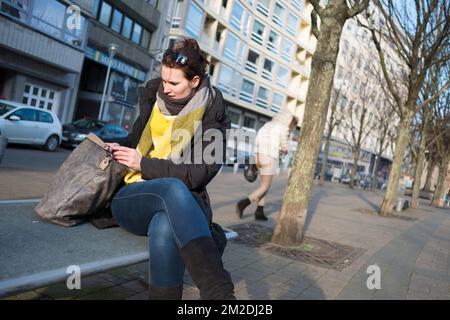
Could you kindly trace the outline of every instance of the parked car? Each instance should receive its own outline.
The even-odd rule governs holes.
[[[62,141],[62,126],[57,116],[53,113],[49,111],[6,100],[0,100],[0,129],[8,143],[26,144],[41,145],[46,151],[55,151]]]
[[[63,125],[63,146],[77,147],[86,137],[91,132],[95,134],[105,142],[113,142],[119,139],[124,138],[128,136],[128,132],[122,127],[118,125],[114,124],[107,123],[96,119],[81,119],[72,123]]]
[[[350,175],[346,174],[344,175],[340,178],[339,182],[346,184],[349,184],[350,182]]]
[[[5,152],[6,146],[6,140],[0,128],[0,165],[1,163]]]

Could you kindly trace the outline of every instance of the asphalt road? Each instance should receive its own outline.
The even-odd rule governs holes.
[[[54,152],[47,152],[38,147],[13,145],[9,145],[5,151],[4,157],[0,165],[0,170],[17,169],[37,171],[56,171],[70,154],[71,150],[59,148]]]

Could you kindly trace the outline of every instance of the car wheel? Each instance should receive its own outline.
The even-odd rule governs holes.
[[[50,151],[52,152],[56,150],[59,144],[59,138],[55,135],[51,135],[47,140],[44,146],[44,148],[46,151]]]

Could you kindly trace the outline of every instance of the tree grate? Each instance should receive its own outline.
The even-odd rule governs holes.
[[[303,241],[299,247],[284,247],[275,245],[270,242],[273,232],[271,228],[255,224],[242,224],[229,227],[238,233],[239,237],[231,241],[245,245],[251,247],[260,248],[274,254],[294,260],[320,266],[329,269],[340,271],[349,265],[365,252],[365,249],[354,247],[316,238],[305,236]]]

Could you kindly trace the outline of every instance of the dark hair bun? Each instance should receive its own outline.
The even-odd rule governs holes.
[[[182,68],[186,75],[189,80],[198,75],[203,79],[206,75],[206,70],[209,63],[206,57],[206,55],[201,49],[198,43],[195,39],[189,38],[185,38],[179,41],[174,44],[173,51],[181,53],[187,56],[188,60],[187,65]],[[163,59],[163,64],[173,67],[174,66],[173,62],[168,60]]]

